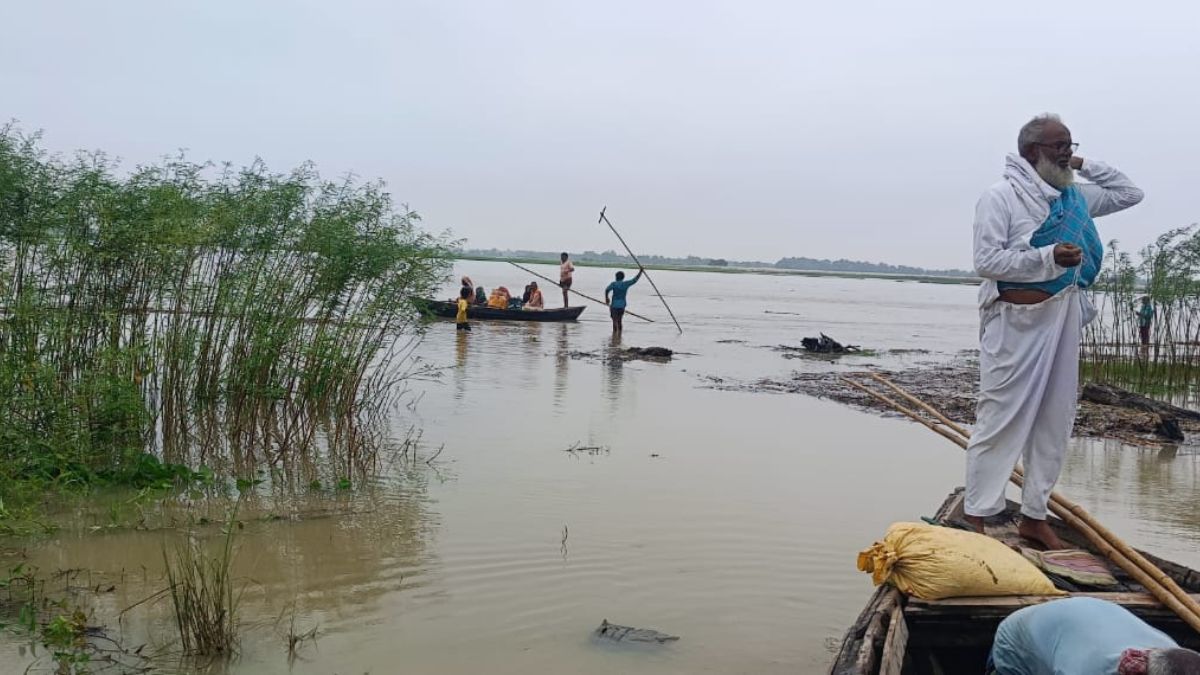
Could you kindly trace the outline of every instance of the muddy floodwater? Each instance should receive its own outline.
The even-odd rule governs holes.
[[[417,354],[442,372],[437,379],[412,382],[416,404],[394,420],[398,435],[413,425],[423,430],[424,456],[443,448],[434,462],[394,467],[379,483],[348,491],[259,489],[244,504],[235,573],[243,586],[241,651],[236,660],[208,672],[261,673],[819,673],[871,591],[870,578],[854,569],[855,554],[882,534],[888,523],[931,515],[947,493],[962,482],[963,452],[922,427],[800,394],[734,392],[720,385],[780,377],[797,370],[903,367],[944,362],[976,347],[975,287],[880,280],[656,271],[654,276],[686,330],[680,336],[644,281],[630,290],[630,308],[657,320],[651,325],[626,316],[624,337],[613,341],[605,307],[590,305],[576,324],[476,323],[471,334],[456,333],[451,322],[435,323]],[[21,559],[47,573],[73,570],[48,584],[104,587],[90,600],[94,621],[128,642],[168,651],[174,637],[168,601],[150,601],[118,617],[118,612],[163,588],[162,546],[179,532],[168,524],[201,514],[218,522],[228,503],[201,501],[143,507],[156,528],[108,527],[109,506],[70,512],[55,535],[5,542],[5,566]],[[1200,462],[1193,448],[1146,449],[1082,440],[1071,449],[1060,488],[1128,541],[1181,563],[1200,567],[1200,501],[1195,500]],[[835,361],[787,358],[773,349],[821,332],[871,351]],[[681,636],[662,647],[597,642],[591,633],[604,620]],[[456,270],[490,289],[500,283],[519,293],[529,275],[506,264],[464,261]],[[17,637],[0,641],[0,672],[20,672],[41,653]],[[664,346],[679,352],[669,363],[605,358],[612,347]],[[613,270],[579,268],[575,288],[601,297]],[[291,660],[284,640],[295,616],[295,630],[319,629]],[[196,664],[162,656],[153,665],[162,672],[193,670]],[[557,289],[548,288],[547,305],[561,304]],[[219,536],[215,523],[199,533]]]

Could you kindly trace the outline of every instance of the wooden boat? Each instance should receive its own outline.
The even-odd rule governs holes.
[[[483,305],[471,305],[468,309],[468,319],[475,320],[526,321],[543,322],[576,321],[585,308],[584,306],[575,306],[563,308],[549,308],[538,310],[497,309]],[[425,313],[440,317],[453,318],[457,316],[457,307],[455,303],[435,300],[424,300],[419,302],[420,307]]]
[[[1060,596],[971,597],[926,601],[908,597],[887,584],[879,587],[844,638],[830,671],[834,675],[936,675],[956,673],[983,673],[995,631],[1002,620],[1019,608],[1056,599]],[[1181,646],[1200,650],[1200,636],[1170,610],[1160,604],[1125,572],[1109,563],[1110,570],[1118,582],[1118,587],[1101,590],[1078,585],[1050,576],[1055,585],[1073,595],[1092,596],[1116,602],[1176,640]],[[1200,572],[1141,552],[1188,593],[1200,599]],[[1016,523],[1019,505],[1009,502],[1003,517],[996,517],[997,527],[988,522],[987,533],[1009,544],[1017,544]],[[940,525],[960,526],[963,521],[963,489],[953,492],[932,519]],[[1053,516],[1050,520],[1060,538],[1073,547],[1091,550],[1082,536]]]

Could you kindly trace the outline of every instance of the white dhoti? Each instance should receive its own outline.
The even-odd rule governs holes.
[[[980,356],[980,392],[974,429],[969,443],[966,476],[965,513],[975,516],[991,516],[1004,510],[1006,486],[1018,459],[1023,459],[1025,476],[1021,513],[1033,519],[1045,519],[1050,494],[1059,476],[1076,414],[1080,338],[1083,324],[1090,319],[1091,305],[1075,285],[1040,303],[1022,306],[997,300],[984,312],[981,323]]]

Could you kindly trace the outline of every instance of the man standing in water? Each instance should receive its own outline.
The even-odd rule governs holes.
[[[1019,131],[1017,153],[1008,155],[1003,179],[989,188],[977,203],[974,227],[974,265],[983,282],[980,289],[980,389],[975,426],[967,452],[965,514],[971,525],[982,533],[985,518],[1003,511],[1007,480],[1018,459],[1023,459],[1025,472],[1019,533],[1053,550],[1064,546],[1046,522],[1048,499],[1059,476],[1076,411],[1080,335],[1083,327],[1096,312],[1084,291],[1095,281],[1103,258],[1103,246],[1092,219],[1137,205],[1144,194],[1122,173],[1102,163],[1077,156],[1070,132],[1057,116],[1048,114],[1033,118]],[[1090,183],[1074,184],[1075,171]]]
[[[605,289],[605,303],[610,306],[610,315],[612,319],[614,334],[623,332],[623,317],[627,303],[626,295],[629,287],[635,284],[642,276],[644,269],[639,267],[639,271],[632,280],[624,281],[625,275],[623,271],[616,272],[614,281]]]

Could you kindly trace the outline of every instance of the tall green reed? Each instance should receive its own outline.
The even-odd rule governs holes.
[[[188,465],[227,463],[231,473],[298,460],[361,465],[364,434],[356,430],[364,415],[385,411],[413,363],[407,357],[420,333],[420,321],[408,298],[431,294],[449,270],[449,241],[420,231],[418,214],[395,205],[381,183],[323,180],[310,163],[287,173],[271,173],[260,161],[242,169],[191,162],[180,155],[124,173],[104,153],[80,153],[68,159],[47,155],[38,139],[9,125],[0,129],[0,478],[67,484],[121,478],[137,467],[143,452]]]
[[[1200,323],[1197,313],[1200,308],[1200,234],[1193,225],[1168,231],[1140,251],[1137,259],[1118,248],[1117,242],[1110,242],[1097,288],[1098,318],[1086,329],[1081,354],[1084,379],[1117,383],[1152,393],[1171,394],[1189,392],[1200,380]],[[1148,296],[1155,310],[1149,346],[1143,346],[1139,339],[1137,313],[1143,296]]]

